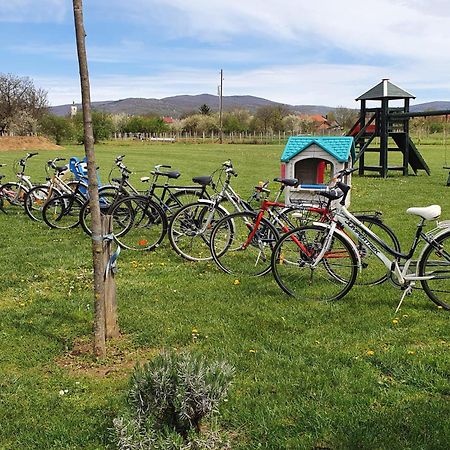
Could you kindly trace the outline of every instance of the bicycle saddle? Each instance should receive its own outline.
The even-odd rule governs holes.
[[[416,215],[426,220],[430,220],[437,219],[441,214],[441,209],[440,205],[430,205],[432,206],[424,207],[414,207],[408,208],[406,212],[409,214]]]
[[[68,170],[67,166],[56,166],[55,168],[57,172],[61,173]]]
[[[278,177],[273,180],[276,182],[278,182],[283,184],[287,186],[293,187],[298,185],[299,183],[298,179],[294,178],[280,178]]]
[[[341,198],[344,194],[344,193],[341,189],[333,188],[332,189],[325,191],[318,191],[317,194],[325,197],[329,199],[330,200],[335,200]]]
[[[193,177],[192,180],[194,183],[199,184],[203,186],[206,186],[212,183],[212,177],[210,176],[199,176],[197,177]]]
[[[165,176],[171,179],[176,179],[180,177],[181,173],[179,171],[163,172],[159,172],[159,171],[155,173],[158,175]]]

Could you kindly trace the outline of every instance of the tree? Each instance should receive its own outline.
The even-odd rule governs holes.
[[[104,140],[110,139],[114,130],[114,125],[110,114],[98,111],[91,111],[94,139],[94,144]],[[81,143],[81,144],[85,142],[83,116],[81,112],[75,116],[74,121],[76,130],[76,134],[77,142]]]
[[[205,115],[210,115],[211,113],[211,108],[206,104],[204,104],[199,108],[200,114]]]
[[[340,106],[335,109],[335,119],[339,126],[348,131],[355,123],[360,113],[356,110]]]
[[[56,116],[52,114],[47,114],[39,121],[40,129],[44,135],[54,140],[57,145],[61,144],[65,141],[71,140],[74,136],[74,131],[75,133],[73,122],[69,118]]]
[[[105,268],[103,260],[103,237],[99,198],[94,145],[94,137],[92,121],[89,78],[85,42],[85,33],[83,21],[83,11],[82,0],[73,0],[73,6],[77,48],[82,98],[84,131],[84,143],[88,169],[88,186],[91,215],[92,245],[94,280],[94,333],[93,346],[94,354],[98,357],[106,357],[106,333],[118,334],[117,320],[114,311],[107,317],[106,312],[107,308],[105,300]]]
[[[286,106],[280,105],[268,106],[263,106],[258,108],[255,114],[253,122],[253,128],[257,131],[262,131],[265,133],[269,131],[277,132],[279,131],[283,131],[283,119],[289,112]]]
[[[27,77],[21,77],[11,74],[0,74],[0,132],[8,132],[13,131],[21,134],[34,132],[37,122],[46,112],[48,107],[47,94],[45,90],[36,87],[31,79]]]

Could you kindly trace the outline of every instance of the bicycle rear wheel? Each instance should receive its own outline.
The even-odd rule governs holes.
[[[100,188],[99,193],[100,211],[102,215],[107,214],[112,205],[114,201],[118,196],[117,189],[110,187]],[[91,217],[90,202],[88,198],[84,203],[80,211],[80,224],[83,230],[86,234],[90,236],[92,234],[91,229],[92,228],[91,221],[92,223]]]
[[[358,274],[356,281],[356,285],[377,285],[383,283],[389,278],[389,274],[385,266],[364,243],[351,236],[354,241],[360,255],[362,270]],[[400,253],[400,244],[394,232],[384,223],[375,217],[367,216],[363,215],[359,216],[355,213],[355,217],[359,220],[376,235],[380,238],[391,248]]]
[[[8,182],[2,185],[2,189],[4,194],[4,200],[11,206],[19,207],[23,207],[23,204],[25,196],[28,191],[26,187],[18,183],[14,182]]]
[[[419,263],[419,275],[435,277],[427,280],[421,280],[422,286],[425,292],[432,301],[446,310],[450,310],[450,231],[436,238],[435,242],[436,248],[431,245],[427,247]]]
[[[357,275],[358,263],[357,257],[351,244],[345,238],[338,234],[334,234],[330,247],[325,253],[321,261],[314,267],[316,260],[323,248],[329,229],[313,225],[309,225],[292,230],[283,236],[276,245],[272,254],[272,269],[275,279],[280,287],[288,294],[297,298],[316,300],[338,300],[347,294],[354,284]]]
[[[83,204],[81,200],[74,194],[64,194],[66,195],[57,196],[50,199],[44,206],[42,212],[43,220],[49,227],[57,229],[69,229],[78,226],[80,211]]]
[[[222,218],[216,225],[211,234],[210,248],[213,259],[224,272],[240,276],[260,276],[268,273],[271,269],[271,257],[272,251],[279,237],[277,230],[269,221],[264,218],[260,221],[259,225],[255,230],[258,214],[253,212],[239,212]]]
[[[108,212],[112,216],[113,232],[115,240],[121,247],[132,250],[141,251],[149,251],[157,248],[162,241],[167,231],[167,220],[165,215],[161,208],[154,202],[147,197],[137,196],[129,196],[121,199],[114,204]]]

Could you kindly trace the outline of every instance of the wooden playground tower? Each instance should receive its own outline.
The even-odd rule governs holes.
[[[378,172],[379,176],[385,178],[389,171],[401,171],[404,176],[408,175],[410,167],[416,175],[419,170],[423,170],[429,175],[430,169],[409,135],[409,121],[411,117],[446,116],[450,115],[450,110],[418,112],[410,112],[410,99],[414,99],[415,97],[392,83],[387,79],[383,79],[381,82],[360,96],[356,100],[361,102],[360,114],[357,121],[347,134],[354,137],[357,154],[354,164],[359,163],[359,175],[364,175],[366,171],[371,172]],[[389,165],[389,156],[390,152],[402,152],[402,165]],[[367,165],[365,155],[370,152],[379,154],[378,165]],[[390,107],[389,102],[392,100],[403,100],[403,107]],[[381,101],[381,107],[368,107],[367,101]],[[378,137],[378,141],[373,141]]]

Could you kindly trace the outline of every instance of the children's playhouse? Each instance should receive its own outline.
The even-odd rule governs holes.
[[[334,174],[340,170],[351,167],[355,154],[354,137],[343,136],[315,137],[311,136],[294,136],[289,138],[281,157],[281,177],[294,178],[299,180],[299,187],[286,187],[286,202],[302,200],[309,201],[317,197],[316,190],[321,189],[326,189]],[[342,180],[347,184],[351,184],[351,175]],[[348,206],[350,197],[346,200]]]

